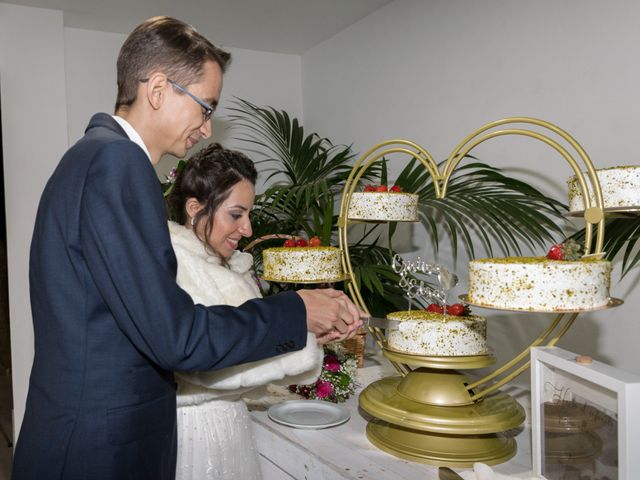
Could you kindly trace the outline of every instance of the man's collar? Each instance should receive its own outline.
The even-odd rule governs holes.
[[[142,149],[147,155],[151,162],[151,157],[149,152],[142,138],[129,122],[122,118],[116,115],[111,116],[123,129],[131,141],[132,141],[142,148]]]

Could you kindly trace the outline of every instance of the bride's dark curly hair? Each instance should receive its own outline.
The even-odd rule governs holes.
[[[213,143],[199,151],[185,163],[185,167],[178,175],[172,190],[167,199],[172,220],[184,226],[189,220],[185,207],[188,198],[194,198],[204,207],[194,216],[194,221],[197,225],[202,218],[206,218],[203,242],[210,251],[217,253],[209,243],[209,238],[214,225],[214,216],[217,210],[230,194],[232,188],[243,179],[255,185],[257,178],[257,171],[252,161],[241,152],[224,148],[218,143]]]

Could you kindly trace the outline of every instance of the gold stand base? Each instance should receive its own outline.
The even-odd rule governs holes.
[[[493,465],[505,462],[514,456],[517,450],[516,441],[512,438],[495,434],[456,436],[422,432],[391,424],[378,419],[373,419],[367,426],[366,433],[370,442],[378,448],[394,456],[407,460],[439,466],[472,467],[474,462],[480,462]]]
[[[409,398],[401,393],[400,389],[409,380],[417,381],[418,385],[413,385],[413,390],[419,391],[419,384],[426,380],[431,380],[432,385],[423,385],[428,392],[434,392],[440,384],[446,394],[446,382],[437,382],[437,376],[433,376],[417,371],[404,377],[388,377],[372,383],[363,390],[359,398],[359,405],[372,416],[390,423],[425,432],[462,436],[491,434],[519,427],[525,419],[524,409],[511,397],[503,393],[499,393],[488,396],[477,402],[465,405],[436,405]]]
[[[524,409],[513,398],[503,393],[492,394],[476,402],[467,401],[470,396],[465,387],[468,381],[464,375],[454,371],[419,368],[402,377],[387,377],[372,383],[363,390],[359,398],[360,407],[374,417],[367,426],[367,436],[373,445],[397,457],[422,463],[463,467],[471,467],[476,461],[492,465],[504,462],[512,457],[517,449],[515,440],[503,432],[519,427],[525,419]]]

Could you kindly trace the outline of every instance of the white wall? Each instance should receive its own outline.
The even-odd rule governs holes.
[[[11,334],[13,362],[14,420],[16,433],[21,425],[33,353],[33,336],[28,289],[28,252],[36,209],[44,184],[67,147],[81,137],[92,114],[99,111],[112,112],[116,94],[115,63],[119,49],[126,36],[63,27],[62,13],[58,11],[21,7],[0,3],[0,79],[1,83],[6,207],[7,211]],[[229,145],[234,145],[224,117],[227,105],[234,95],[261,105],[268,104],[298,116],[302,116],[300,57],[229,48],[233,56],[233,62],[226,75],[222,103],[214,122],[215,138]],[[163,160],[158,170],[161,175],[173,166],[175,159]]]
[[[2,126],[8,242],[8,267],[14,403],[14,423],[18,429],[23,417],[28,381],[33,355],[33,338],[28,286],[28,253],[38,201],[45,183],[66,148],[67,128],[62,13],[51,10],[27,8],[0,3],[0,86],[2,113]]]
[[[637,140],[640,99],[637,92],[640,81],[640,31],[636,26],[640,13],[640,3],[630,0],[601,1],[587,0],[516,2],[509,0],[396,0],[302,55],[304,125],[337,143],[353,144],[361,152],[384,140],[403,137],[421,144],[438,160],[444,160],[463,137],[490,121],[513,116],[531,116],[551,121],[568,131],[583,145],[597,167],[640,163]],[[561,343],[565,348],[591,355],[620,368],[640,373],[636,350],[640,327],[635,314],[640,308],[640,289],[636,287],[640,274],[637,270],[618,284],[619,274],[614,274],[613,295],[626,299],[624,306],[608,311],[581,315]],[[532,182],[557,198],[566,201],[565,179],[572,173],[567,163],[550,149],[529,139],[502,138],[473,151],[484,160]],[[534,338],[549,321],[549,316],[515,315],[484,311],[489,318],[490,340],[500,361],[509,357]],[[414,229],[412,257],[421,254],[434,260],[419,228]],[[456,267],[462,278],[466,277],[466,263],[462,257]],[[448,265],[446,250],[439,261]],[[397,171],[404,164],[398,163],[391,166]]]

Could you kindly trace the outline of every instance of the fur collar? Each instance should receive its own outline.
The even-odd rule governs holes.
[[[204,244],[198,239],[192,230],[170,220],[168,224],[172,242],[175,246],[180,247],[196,257],[200,258],[209,263],[216,265],[223,264],[218,256],[207,251]],[[253,258],[251,254],[238,251],[235,251],[227,261],[230,270],[240,274],[243,274],[249,271],[253,265]]]

